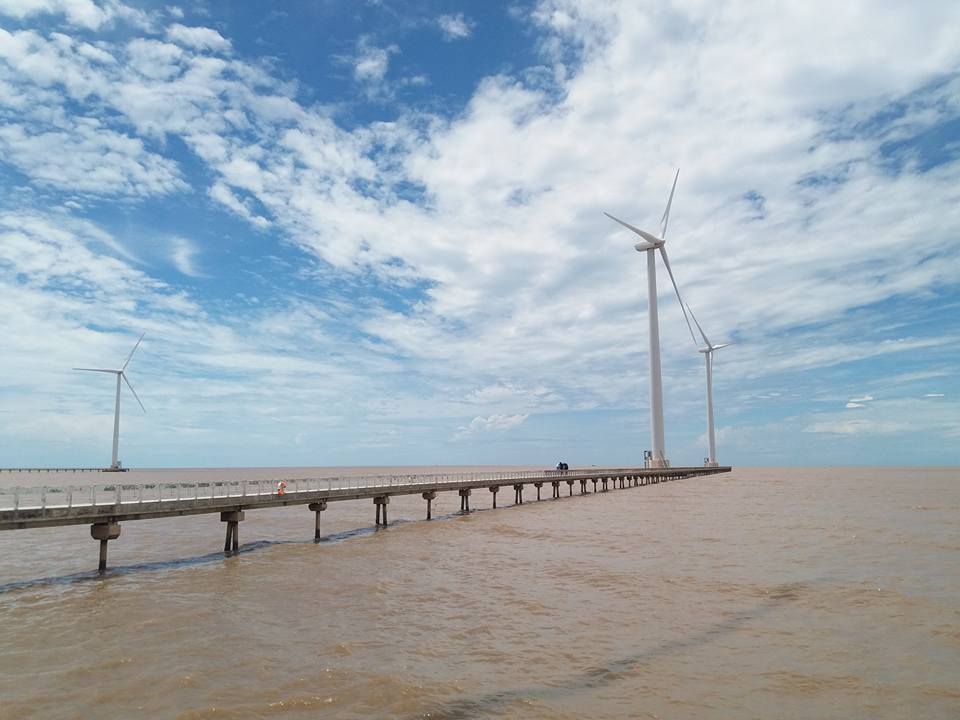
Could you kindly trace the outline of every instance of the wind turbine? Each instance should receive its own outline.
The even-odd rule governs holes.
[[[714,345],[710,342],[689,306],[686,307],[705,343],[704,347],[699,348],[699,352],[704,354],[706,366],[707,389],[706,393],[707,403],[708,433],[708,450],[707,467],[717,467],[713,408],[712,385],[712,375],[713,353],[717,350],[728,346],[732,343],[726,343]]]
[[[125,373],[134,353],[139,346],[145,334],[144,332],[139,338],[120,369],[74,368],[72,370],[109,373],[116,374],[115,412],[114,421],[112,455],[112,461],[109,471],[121,471],[122,467],[118,459],[120,407],[121,379],[125,382],[143,411],[147,412],[129,381]]]
[[[641,237],[642,241],[633,245],[637,251],[647,253],[648,302],[650,377],[651,440],[652,448],[651,467],[670,467],[664,444],[664,426],[659,331],[657,303],[656,268],[655,251],[659,250],[686,319],[686,314],[665,248],[665,237],[671,208],[679,173],[678,168],[665,210],[660,222],[660,235],[658,236],[640,229],[605,212],[608,217]],[[693,332],[687,318],[687,324],[693,337]]]

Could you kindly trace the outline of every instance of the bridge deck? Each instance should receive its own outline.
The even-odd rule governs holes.
[[[80,524],[92,524],[314,503],[487,487],[571,481],[634,478],[656,481],[727,472],[731,467],[677,467],[660,469],[638,468],[619,468],[488,473],[357,476],[287,479],[285,494],[278,494],[276,480],[250,481],[213,481],[192,483],[102,484],[92,485],[0,488],[0,530],[9,530]]]

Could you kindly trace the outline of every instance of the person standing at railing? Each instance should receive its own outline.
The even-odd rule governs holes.
[[[284,495],[286,491],[286,485],[287,485],[285,481],[282,480],[277,483],[277,495]]]

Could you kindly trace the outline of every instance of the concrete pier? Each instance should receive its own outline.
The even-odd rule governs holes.
[[[427,501],[427,512],[426,519],[431,521],[432,517],[432,501],[436,498],[437,492],[435,491],[423,492],[421,497]]]
[[[108,550],[108,541],[118,539],[121,533],[121,527],[119,523],[113,522],[97,523],[91,526],[91,535],[93,539],[100,541],[99,552],[98,574],[104,574],[106,570]]]
[[[327,509],[327,501],[325,500],[324,500],[308,504],[308,510],[315,512],[315,531],[314,540],[318,542],[321,538],[321,513]]]
[[[239,522],[244,519],[244,511],[224,511],[220,513],[220,519],[227,524],[224,548],[224,553],[235,553],[239,551],[239,541],[238,537],[239,531]]]
[[[204,481],[192,483],[157,482],[140,484],[114,483],[82,486],[0,487],[0,531],[82,524],[90,524],[92,537],[100,541],[99,572],[106,571],[108,542],[120,537],[120,522],[200,514],[220,513],[220,520],[226,524],[224,553],[239,552],[239,526],[246,510],[305,504],[315,515],[314,540],[320,539],[320,516],[331,502],[372,498],[376,509],[375,524],[386,527],[389,498],[396,495],[420,494],[427,502],[427,519],[432,519],[432,502],[439,492],[456,490],[460,496],[462,513],[470,513],[469,498],[473,489],[489,488],[495,506],[500,486],[513,485],[515,492],[515,503],[522,504],[524,487],[533,484],[540,500],[544,482],[551,482],[554,498],[560,498],[560,482],[567,482],[569,497],[574,496],[574,484],[579,481],[581,494],[587,494],[587,483],[591,482],[596,493],[598,483],[622,487],[655,485],[663,482],[730,472],[730,467],[700,467],[550,470],[385,476],[349,476],[333,478],[304,478],[284,480],[284,493],[277,493],[277,480],[249,481]]]
[[[376,509],[376,525],[386,527],[388,523],[387,518],[387,509],[389,502],[389,495],[382,495],[373,498]]]

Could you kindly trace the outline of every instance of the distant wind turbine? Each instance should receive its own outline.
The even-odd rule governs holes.
[[[144,332],[139,338],[120,369],[78,368],[72,370],[94,372],[111,373],[116,375],[115,415],[114,420],[112,455],[112,461],[109,470],[118,471],[122,469],[118,456],[120,408],[121,379],[125,382],[145,414],[146,410],[126,376],[125,371],[131,360],[134,353],[139,346],[145,334]]]
[[[686,309],[696,326],[706,346],[699,348],[700,353],[704,354],[706,366],[707,390],[706,394],[707,402],[708,432],[708,453],[707,466],[713,467],[717,466],[713,408],[712,385],[712,375],[713,353],[717,350],[728,346],[732,343],[726,343],[714,345],[710,342],[689,306]]]
[[[655,250],[659,250],[685,316],[686,312],[673,274],[665,247],[665,237],[671,208],[679,173],[678,168],[666,207],[660,223],[660,233],[659,237],[623,221],[605,212],[608,217],[641,237],[642,241],[634,245],[637,252],[647,252],[647,261],[650,376],[650,388],[652,467],[669,467],[669,461],[666,455],[664,437],[663,403],[657,301],[656,270]],[[695,343],[695,336],[687,318],[687,324]]]

